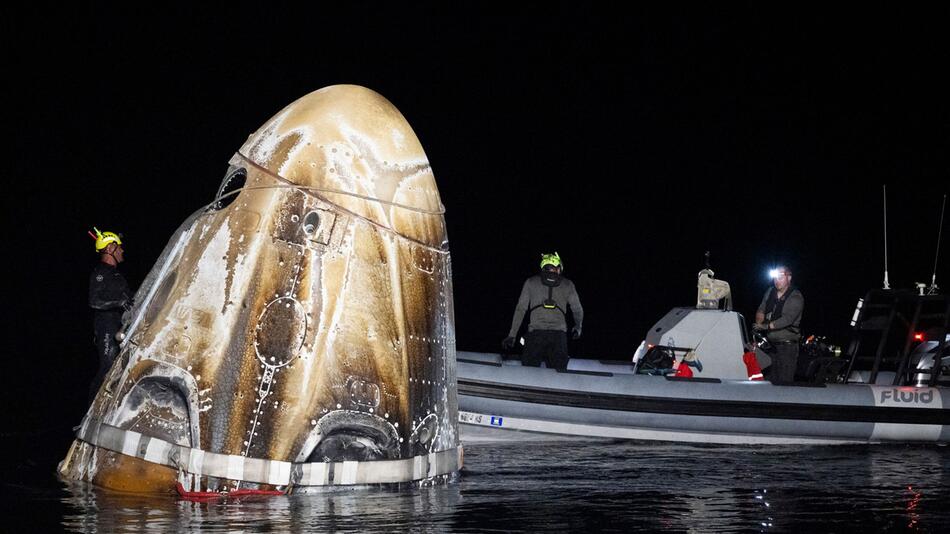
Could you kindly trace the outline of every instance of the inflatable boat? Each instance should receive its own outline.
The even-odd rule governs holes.
[[[457,369],[462,440],[584,437],[731,444],[820,444],[890,442],[947,442],[950,438],[950,381],[947,327],[950,297],[889,290],[873,290],[860,300],[852,320],[853,334],[848,349],[809,355],[806,343],[799,362],[801,371],[794,383],[778,385],[761,379],[761,368],[768,368],[767,349],[748,332],[743,315],[704,300],[703,284],[716,286],[710,271],[705,280],[700,274],[700,298],[696,308],[675,308],[652,327],[631,362],[571,359],[566,370],[522,366],[517,359],[489,353],[457,352]],[[716,300],[727,301],[728,285]]]

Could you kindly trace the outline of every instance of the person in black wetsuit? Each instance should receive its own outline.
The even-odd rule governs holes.
[[[94,228],[95,234],[89,232],[96,240],[95,247],[100,256],[100,260],[92,270],[89,283],[89,305],[94,311],[93,325],[94,329],[94,340],[99,359],[98,371],[90,385],[89,398],[91,402],[98,391],[106,374],[111,367],[119,351],[118,343],[115,337],[122,327],[123,314],[131,309],[132,295],[125,277],[117,269],[118,265],[124,261],[124,252],[120,235],[112,232],[102,232]]]
[[[766,292],[756,312],[754,329],[765,333],[766,337],[776,348],[776,353],[772,357],[772,366],[766,371],[768,379],[774,383],[790,383],[794,381],[799,349],[800,333],[800,326],[804,305],[804,298],[801,292],[792,285],[792,272],[786,267],[782,266],[775,269],[773,274],[774,286]]]

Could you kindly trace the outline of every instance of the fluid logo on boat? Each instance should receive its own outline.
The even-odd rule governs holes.
[[[880,391],[880,399],[879,404],[890,403],[901,403],[928,404],[932,403],[934,395],[933,390],[921,391],[910,389],[895,388]]]
[[[503,417],[497,416],[492,416],[491,419],[490,424],[493,426],[503,426]]]

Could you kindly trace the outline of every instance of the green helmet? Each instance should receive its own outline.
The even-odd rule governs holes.
[[[542,259],[540,264],[541,270],[547,265],[551,265],[556,267],[563,268],[562,262],[557,251],[552,254],[546,253],[542,253]]]

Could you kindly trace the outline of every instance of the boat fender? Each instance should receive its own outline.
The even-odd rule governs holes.
[[[743,360],[747,368],[748,379],[754,381],[763,381],[763,374],[756,358],[755,352],[748,351],[743,354]]]

